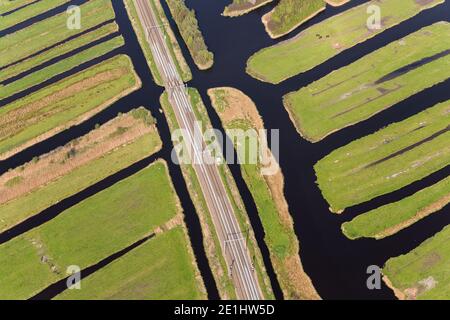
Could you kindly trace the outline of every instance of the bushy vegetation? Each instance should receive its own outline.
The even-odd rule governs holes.
[[[325,8],[325,2],[322,0],[281,0],[277,6],[269,14],[269,19],[267,22],[267,28],[273,37],[278,37],[288,33],[311,17],[317,12]]]
[[[249,12],[254,10],[264,5],[273,1],[274,0],[233,0],[229,5],[225,7],[223,14],[223,15],[232,17],[242,15]]]
[[[183,0],[168,0],[167,2],[173,17],[184,40],[197,66],[201,69],[207,69],[212,66],[214,57],[213,53],[209,51],[204,40],[204,38],[199,28],[198,22],[195,15],[195,11],[188,8]]]

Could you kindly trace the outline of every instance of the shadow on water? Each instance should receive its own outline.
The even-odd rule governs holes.
[[[437,103],[449,99],[448,80],[431,88],[427,89],[356,125],[342,130],[315,144],[303,140],[297,133],[282,104],[282,96],[286,93],[304,86],[324,76],[333,70],[346,65],[383,46],[423,27],[441,20],[448,20],[449,3],[427,10],[397,26],[387,30],[371,39],[339,54],[316,68],[288,80],[277,86],[257,81],[245,73],[246,60],[256,51],[277,42],[268,37],[261,22],[261,16],[272,8],[273,4],[261,8],[247,15],[236,18],[227,18],[219,15],[229,0],[204,1],[196,0],[187,0],[187,5],[196,10],[200,26],[209,48],[215,55],[215,64],[211,70],[201,72],[196,68],[174,24],[173,19],[169,19],[193,73],[193,80],[188,84],[198,89],[203,98],[214,127],[221,128],[220,122],[210,104],[206,91],[209,87],[224,86],[236,87],[251,97],[257,106],[267,128],[280,128],[280,164],[285,177],[285,193],[295,225],[295,230],[300,242],[300,254],[305,270],[310,276],[320,295],[326,299],[393,299],[393,293],[385,287],[380,290],[368,290],[366,284],[368,265],[382,265],[390,257],[406,253],[437,232],[450,222],[448,206],[439,213],[434,214],[395,235],[383,240],[365,239],[354,241],[346,239],[340,230],[341,223],[363,212],[413,193],[448,175],[448,167],[403,189],[348,209],[344,215],[335,215],[329,212],[327,204],[315,183],[314,164],[329,152],[355,139],[369,134],[390,123],[402,120]],[[2,172],[26,162],[92,130],[96,123],[102,124],[111,119],[119,112],[126,112],[135,107],[142,105],[150,109],[157,120],[157,125],[163,141],[163,148],[158,155],[167,161],[172,179],[181,201],[195,255],[210,298],[217,299],[218,293],[206,258],[200,224],[179,167],[172,163],[170,133],[164,117],[159,111],[159,97],[163,90],[153,83],[143,55],[126,14],[122,1],[113,1],[120,30],[127,44],[116,52],[129,54],[143,85],[141,89],[122,99],[82,124],[75,126],[0,163]],[[273,282],[273,272],[266,247],[262,242],[264,234],[254,203],[240,173],[239,167],[232,164],[230,168],[241,192],[267,266]],[[325,11],[283,39],[288,38],[309,26],[365,1],[355,0],[339,8],[328,7]]]

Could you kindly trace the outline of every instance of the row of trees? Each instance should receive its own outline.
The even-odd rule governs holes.
[[[202,34],[199,28],[198,22],[195,15],[195,11],[187,8],[183,0],[167,0],[169,8],[181,34],[195,62],[200,68],[205,69],[212,66],[214,57],[212,52],[209,51],[206,45]]]

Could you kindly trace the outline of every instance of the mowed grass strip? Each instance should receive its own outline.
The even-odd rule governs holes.
[[[0,299],[25,299],[33,296],[51,284],[66,277],[67,266],[76,265],[83,269],[94,264],[123,249],[150,234],[158,227],[176,215],[178,211],[173,189],[169,180],[165,163],[158,162],[123,180],[68,209],[52,220],[0,246]]]
[[[40,14],[50,10],[64,4],[69,2],[69,0],[46,0],[44,1],[39,1],[29,5],[17,11],[5,16],[0,16],[0,31],[11,27],[19,23],[27,20]]]
[[[196,268],[193,262],[194,258],[189,252],[188,248],[190,244],[181,226],[178,226],[154,237],[117,260],[82,280],[82,290],[66,290],[55,298],[59,300],[168,300],[197,300],[206,298],[199,288],[198,279],[196,279]]]
[[[96,128],[87,134],[53,151],[5,173],[0,178],[0,233],[60,201],[115,173],[148,156],[160,149],[162,144],[150,113],[141,107],[113,119],[103,125]]]
[[[326,4],[324,0],[281,0],[277,6],[271,11],[263,16],[262,20],[265,26],[266,30],[272,38],[277,38],[289,33],[324,10],[325,10]]]
[[[37,52],[81,33],[116,17],[110,0],[90,0],[80,6],[82,14],[81,25],[81,29],[71,29],[67,28],[67,24],[68,14],[64,12],[44,20],[35,23],[28,27],[2,37],[0,44],[0,68],[7,66],[15,62],[28,57]]]
[[[414,16],[423,10],[433,7],[445,1],[443,0],[418,1],[414,0],[373,0],[334,16],[303,31],[293,38],[270,47],[261,50],[254,54],[247,62],[247,72],[252,76],[260,80],[272,83],[279,83],[286,79],[309,70],[347,49],[374,36],[395,25]],[[368,30],[367,23],[368,18],[367,9],[371,4],[379,7],[382,14],[381,29]]]
[[[226,6],[222,14],[222,15],[230,17],[234,17],[238,16],[243,15],[267,4],[273,1],[274,0],[233,0],[230,4]]]
[[[450,25],[446,22],[440,22],[424,28],[398,41],[392,43],[370,54],[347,66],[337,70],[308,86],[284,96],[284,104],[299,133],[309,141],[316,142],[337,131],[366,119],[425,89],[448,79],[450,75],[450,43],[442,40],[450,37]],[[427,43],[426,47],[418,44]]]
[[[431,238],[421,244],[409,253],[388,260],[383,269],[384,279],[387,284],[394,289],[396,296],[401,299],[420,300],[450,300],[450,226],[447,226]]]
[[[319,161],[314,167],[317,177],[317,182],[323,195],[330,205],[330,209],[334,212],[341,212],[346,208],[372,199],[376,197],[399,189],[425,177],[450,164],[450,105],[449,101],[437,105],[403,121],[392,124],[371,135],[364,137],[334,151]]]
[[[118,26],[114,21],[103,26],[61,44],[40,54],[31,57],[18,64],[14,64],[9,67],[2,69],[0,73],[0,83],[10,78],[18,75],[35,67],[60,56],[68,53],[75,49],[80,48],[119,30]]]
[[[219,116],[226,132],[237,134],[229,137],[233,142],[238,154],[242,176],[250,191],[257,207],[264,230],[264,239],[268,247],[273,265],[285,297],[289,299],[320,299],[309,278],[303,270],[298,254],[299,245],[293,228],[293,224],[284,195],[284,177],[270,150],[266,150],[271,163],[266,165],[261,164],[261,159],[255,162],[249,160],[254,156],[250,153],[251,148],[250,143],[258,144],[258,136],[264,128],[264,124],[252,100],[242,92],[233,88],[226,87],[209,89],[207,94],[211,97],[212,104]],[[268,169],[271,164],[276,171],[263,176],[264,168]]]
[[[175,35],[172,30],[159,0],[148,0],[155,13],[159,23],[162,25],[161,31],[164,33],[167,46],[169,49],[178,71],[184,81],[187,82],[191,80],[192,76],[190,68],[185,60],[182,52]],[[150,47],[147,38],[141,23],[133,0],[126,0],[124,1],[128,15],[131,21],[140,45],[146,58],[147,63],[154,79],[154,80],[158,85],[163,86],[162,80]]]
[[[124,45],[124,40],[122,36],[118,36],[91,47],[60,61],[45,67],[6,85],[0,85],[0,99],[3,99],[17,93],[39,84],[55,76],[71,70],[72,69],[82,64],[92,60]]]
[[[0,0],[0,14],[2,15],[11,11],[16,10],[32,3],[33,2],[38,1],[36,0]]]
[[[450,176],[435,184],[399,201],[378,208],[358,216],[351,221],[347,222],[342,225],[342,231],[348,238],[353,239],[364,237],[369,237],[379,239],[392,235],[433,213],[442,209],[450,202]]]
[[[71,76],[0,108],[0,159],[3,159],[88,118],[104,109],[122,97],[139,88],[141,84],[140,80],[134,71],[130,57],[123,55],[118,55]]]

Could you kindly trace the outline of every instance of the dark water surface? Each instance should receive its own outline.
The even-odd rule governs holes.
[[[395,295],[385,287],[380,290],[368,290],[366,286],[366,270],[369,265],[382,265],[390,257],[406,253],[450,223],[449,206],[389,238],[377,241],[370,239],[352,241],[345,238],[340,230],[340,225],[357,215],[384,204],[398,200],[436,182],[450,174],[450,166],[400,190],[348,209],[341,216],[330,213],[327,205],[315,183],[314,164],[331,151],[393,122],[399,121],[450,97],[449,80],[415,95],[367,120],[336,133],[316,144],[312,144],[302,139],[297,133],[282,104],[282,96],[286,93],[304,86],[338,68],[346,65],[372,51],[432,23],[442,20],[447,20],[450,7],[448,3],[426,11],[407,21],[380,34],[375,37],[344,52],[308,72],[292,78],[276,86],[258,81],[245,74],[245,65],[248,57],[256,51],[277,42],[268,37],[260,20],[262,15],[270,10],[274,5],[267,6],[239,18],[226,18],[219,15],[229,0],[187,0],[188,6],[196,10],[199,23],[209,48],[215,55],[215,63],[212,69],[205,71],[197,70],[172,20],[170,21],[193,73],[193,79],[188,85],[199,89],[215,128],[221,128],[219,119],[210,104],[206,91],[209,87],[224,86],[236,87],[251,97],[256,104],[267,128],[280,129],[280,164],[285,177],[285,193],[295,224],[295,230],[300,242],[300,254],[305,270],[310,276],[320,295],[325,299],[392,299]],[[207,263],[199,221],[179,168],[170,161],[171,146],[169,129],[163,115],[159,111],[159,97],[163,89],[155,85],[149,72],[143,55],[128,19],[121,0],[113,0],[119,25],[127,46],[114,51],[128,54],[132,59],[138,74],[143,83],[143,87],[80,125],[71,128],[0,163],[0,173],[29,161],[35,156],[48,152],[90,131],[97,123],[102,124],[116,116],[118,112],[124,112],[141,105],[147,107],[157,119],[164,147],[157,155],[168,162],[170,173],[183,207],[194,252],[210,298],[218,298],[217,290]],[[0,236],[1,243],[49,220],[76,203],[145,167],[155,157],[150,157],[57,204]],[[264,233],[253,201],[236,165],[230,165],[231,170],[241,192],[277,297],[281,296],[263,239]],[[329,8],[284,39],[294,35],[299,31],[332,15],[365,1],[355,0],[339,8]],[[43,291],[43,296],[50,297],[61,291],[61,285],[56,284]],[[73,74],[77,70],[70,70],[49,82]],[[33,88],[20,94],[25,96],[38,88]],[[34,19],[23,24],[28,26]],[[100,60],[110,57],[106,54]],[[164,5],[167,14],[169,9]]]

